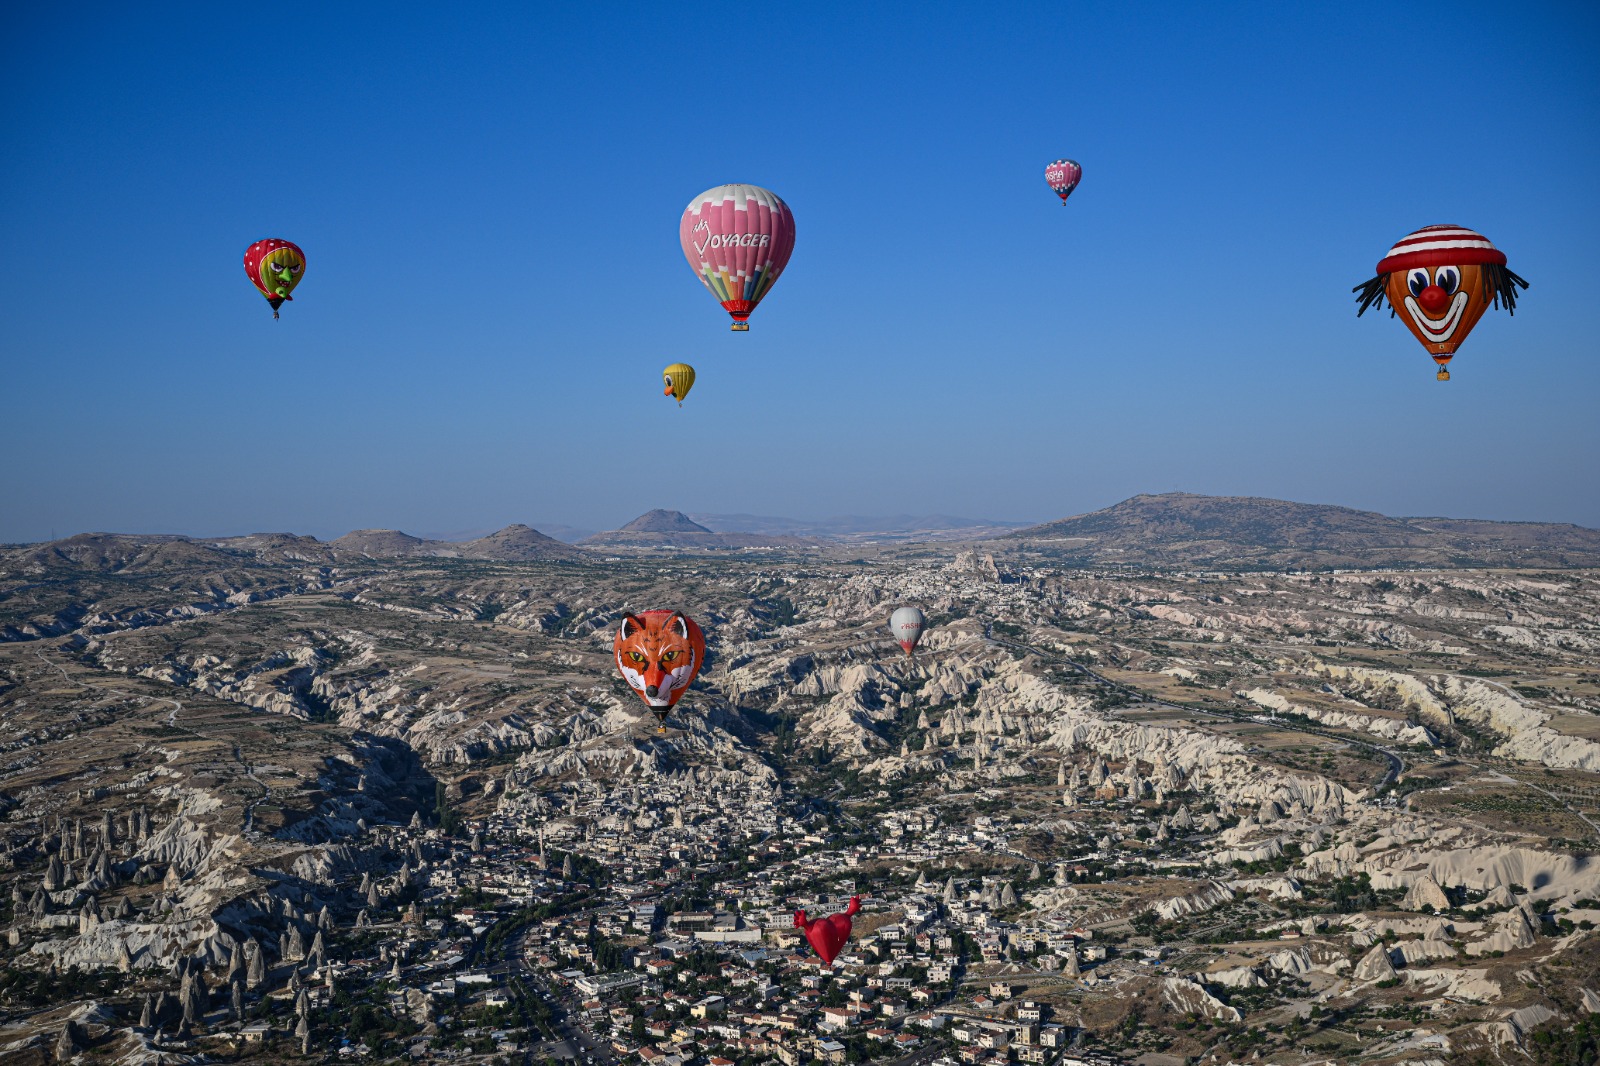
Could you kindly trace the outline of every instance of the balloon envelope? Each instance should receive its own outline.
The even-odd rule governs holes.
[[[680,405],[694,384],[695,372],[693,367],[684,363],[673,363],[664,368],[663,372],[664,395],[675,397]]]
[[[1067,199],[1080,182],[1082,175],[1082,168],[1077,162],[1069,159],[1059,159],[1047,165],[1045,173],[1046,180],[1051,189],[1057,193],[1064,206]]]
[[[690,267],[733,319],[733,331],[748,330],[747,318],[773,286],[787,264],[795,243],[795,223],[788,204],[769,190],[751,185],[731,184],[711,188],[690,202],[680,219],[680,243]]]
[[[1507,268],[1507,256],[1481,234],[1461,226],[1436,225],[1421,228],[1400,239],[1377,265],[1376,276],[1356,288],[1359,315],[1385,301],[1440,367],[1438,379],[1449,380],[1447,364],[1490,306],[1503,306],[1514,313],[1517,289],[1529,284]]]
[[[915,607],[905,606],[894,611],[890,620],[890,627],[895,639],[905,651],[908,656],[912,654],[922,637],[926,624],[924,613]]]
[[[248,247],[244,255],[244,269],[251,281],[273,307],[275,319],[282,302],[293,300],[291,294],[303,276],[307,260],[302,250],[292,242],[279,238],[267,238],[255,242]]]
[[[623,679],[662,721],[693,681],[704,663],[706,651],[704,635],[696,622],[677,611],[652,610],[625,616],[614,638],[614,660]]]
[[[831,966],[838,953],[849,938],[853,925],[851,917],[860,910],[859,897],[852,896],[846,911],[820,918],[808,920],[803,909],[794,914],[794,927],[803,929],[808,941],[826,965]]]

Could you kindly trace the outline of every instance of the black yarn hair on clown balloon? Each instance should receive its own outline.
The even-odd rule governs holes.
[[[1359,305],[1357,315],[1361,316],[1374,305],[1380,306],[1384,303],[1389,274],[1382,273],[1353,288],[1352,292],[1356,294]],[[1390,310],[1391,318],[1396,313],[1391,305]]]
[[[1527,290],[1529,283],[1500,263],[1481,264],[1483,297],[1497,308],[1503,304],[1509,314],[1514,315],[1518,287]],[[1386,302],[1386,292],[1390,274],[1384,272],[1351,289],[1358,302],[1358,318],[1375,305],[1380,306]],[[1389,309],[1392,318],[1396,313],[1392,303]]]
[[[1497,308],[1503,303],[1509,314],[1514,314],[1518,285],[1524,290],[1529,289],[1529,283],[1503,265],[1494,263],[1482,265],[1483,274],[1484,294],[1486,299],[1491,299]]]

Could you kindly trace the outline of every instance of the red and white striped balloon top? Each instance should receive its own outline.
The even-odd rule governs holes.
[[[1506,264],[1507,258],[1485,236],[1464,227],[1447,225],[1436,225],[1422,228],[1408,235],[1395,244],[1377,266],[1377,273],[1384,274],[1416,268],[1456,265]]]

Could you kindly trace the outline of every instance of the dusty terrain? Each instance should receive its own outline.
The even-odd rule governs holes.
[[[1065,569],[1012,542],[882,551],[868,560],[817,549],[502,561],[382,551],[376,538],[342,548],[292,536],[199,541],[97,535],[0,554],[0,798],[8,983],[0,993],[0,1054],[43,1058],[64,1034],[129,1061],[155,1061],[162,1028],[190,1039],[177,1054],[216,1054],[259,995],[305,981],[314,933],[327,956],[356,959],[373,878],[397,899],[429,861],[398,846],[388,827],[433,826],[445,810],[542,829],[567,794],[599,798],[723,790],[775,825],[842,832],[888,875],[944,885],[947,920],[981,905],[1003,932],[995,957],[968,958],[968,980],[1006,976],[1084,1030],[1085,1046],[1241,1061],[1517,1061],[1535,1029],[1568,1026],[1600,1005],[1593,924],[1600,912],[1600,578],[1589,570],[1473,569],[1315,573]],[[706,627],[711,661],[665,734],[613,674],[609,636],[624,611],[679,606]],[[887,637],[885,617],[898,603],[920,604],[931,621],[922,649],[908,661]],[[606,860],[594,830],[631,831],[569,816],[574,854]],[[946,836],[913,848],[890,823],[923,812]],[[225,988],[259,957],[262,971],[230,1023]],[[1062,930],[1079,930],[1065,972],[1039,953]]]

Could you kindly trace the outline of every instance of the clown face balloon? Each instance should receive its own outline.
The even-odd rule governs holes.
[[[686,691],[703,665],[706,653],[705,639],[699,625],[678,611],[652,610],[638,615],[626,614],[614,639],[614,654],[617,667],[624,680],[663,722],[671,709]]]
[[[1517,286],[1526,289],[1529,284],[1506,268],[1507,257],[1479,233],[1457,226],[1429,226],[1414,232],[1399,241],[1377,265],[1377,276],[1352,290],[1358,294],[1358,315],[1387,299],[1393,316],[1397,314],[1439,365],[1438,379],[1449,380],[1445,366],[1492,303],[1514,313]]]

